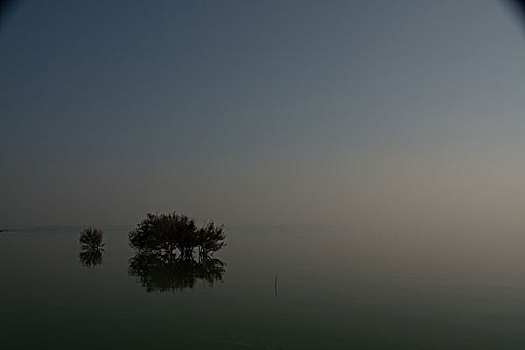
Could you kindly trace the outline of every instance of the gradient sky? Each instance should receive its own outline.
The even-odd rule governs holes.
[[[525,33],[518,17],[506,2],[494,0],[298,1],[25,1],[13,6],[0,25],[0,226],[134,224],[148,211],[161,212],[176,210],[202,220],[211,219],[228,224],[257,223],[297,223],[363,226],[430,227],[444,225],[525,228]]]

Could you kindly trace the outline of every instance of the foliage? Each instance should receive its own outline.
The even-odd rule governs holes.
[[[100,251],[104,245],[103,240],[103,231],[100,229],[90,227],[85,229],[81,232],[79,241],[81,245],[82,250]]]
[[[216,226],[214,222],[210,222],[202,227],[198,232],[197,236],[198,240],[199,255],[201,259],[206,259],[215,252],[222,248],[226,245],[225,241],[224,243],[225,237],[223,226]]]
[[[222,226],[217,226],[212,222],[198,228],[194,220],[186,216],[175,213],[167,214],[154,214],[148,213],[145,219],[137,225],[137,228],[129,233],[130,245],[140,254],[155,254],[175,256],[178,249],[180,260],[193,260],[193,255],[197,247],[199,251],[199,257],[202,259],[209,259],[212,254],[225,246],[225,234]]]
[[[222,280],[222,276],[225,271],[225,266],[223,262],[211,256],[225,245],[225,234],[222,226],[218,226],[211,222],[199,228],[193,219],[176,213],[166,214],[149,214],[138,224],[136,229],[129,233],[130,244],[136,251],[136,255],[130,259],[128,272],[132,276],[138,277],[140,282],[149,292],[156,291],[160,292],[181,290],[187,288],[193,288],[199,279],[211,286],[216,282]],[[194,255],[196,248],[198,252],[198,261],[195,260]]]
[[[103,241],[103,230],[96,228],[90,227],[81,231],[79,240],[81,247],[81,251],[79,255],[79,259],[82,265],[90,268],[95,267],[102,264],[102,253],[104,244]]]

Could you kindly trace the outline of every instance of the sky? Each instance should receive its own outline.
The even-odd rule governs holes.
[[[178,212],[227,224],[311,224],[364,227],[508,227],[525,230],[525,29],[516,11],[503,0],[485,0],[225,1],[25,1],[14,3],[0,21],[0,226],[23,227],[54,225],[115,225],[136,223],[148,212]]]

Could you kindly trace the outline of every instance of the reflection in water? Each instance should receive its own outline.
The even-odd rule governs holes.
[[[79,259],[82,265],[90,268],[94,268],[97,266],[102,264],[103,258],[102,251],[101,249],[95,250],[91,250],[87,249],[89,250],[84,250],[80,252],[79,257]]]
[[[225,265],[221,260],[214,258],[203,259],[199,261],[188,259],[183,260],[174,258],[170,255],[148,254],[137,254],[129,260],[129,275],[138,277],[141,285],[149,292],[165,292],[181,290],[188,288],[193,288],[199,280],[203,281],[207,286],[213,286],[216,282],[221,281],[225,270]]]
[[[181,290],[194,287],[200,279],[204,285],[213,286],[216,281],[222,281],[222,277],[225,271],[225,264],[220,260],[212,257],[214,253],[224,247],[225,234],[222,226],[218,226],[211,222],[198,229],[194,220],[185,215],[174,213],[168,214],[147,214],[145,219],[138,224],[136,229],[129,233],[130,246],[138,253],[129,260],[129,275],[138,277],[140,283],[149,292],[164,292]],[[194,258],[198,255],[198,261]]]

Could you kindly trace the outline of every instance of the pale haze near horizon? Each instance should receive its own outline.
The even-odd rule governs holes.
[[[42,225],[97,225],[134,224],[147,212],[181,211],[202,220],[211,219],[228,224],[323,224],[366,227],[503,227],[518,230],[525,229],[525,98],[525,36],[517,17],[503,1],[412,1],[222,2],[191,1],[109,2],[23,1],[15,5],[0,27],[0,131],[1,191],[0,226],[23,227]]]

